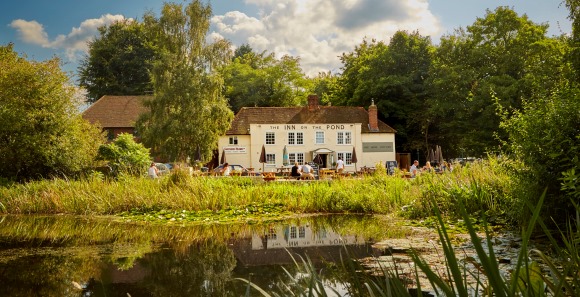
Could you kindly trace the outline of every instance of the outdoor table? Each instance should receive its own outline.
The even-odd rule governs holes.
[[[278,169],[277,167],[277,172],[281,174],[283,176],[288,176],[290,174],[291,170],[291,168],[287,167],[279,167]]]
[[[320,169],[320,178],[332,177],[334,175],[335,171],[332,169]]]

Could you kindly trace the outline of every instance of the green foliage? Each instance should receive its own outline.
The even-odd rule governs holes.
[[[159,223],[184,223],[188,222],[217,223],[243,222],[249,224],[271,220],[279,220],[282,218],[291,216],[293,214],[286,210],[282,204],[252,204],[230,207],[214,211],[210,210],[192,211],[183,210],[179,211],[165,210],[152,210],[146,211],[135,209],[127,212],[123,212],[118,215],[124,218],[133,221],[145,221]]]
[[[523,111],[517,112],[509,119],[504,117],[502,125],[509,135],[509,140],[506,144],[515,157],[523,162],[528,171],[522,171],[519,175],[523,183],[539,194],[547,186],[549,199],[546,203],[545,214],[556,218],[565,219],[565,213],[572,208],[569,198],[576,198],[577,204],[577,189],[573,190],[575,172],[580,168],[580,113],[580,88],[565,88],[546,97],[538,99],[532,102],[526,102]],[[562,178],[564,178],[564,189],[562,189]]]
[[[91,166],[96,155],[98,146],[104,141],[99,128],[91,125],[81,118],[75,98],[75,88],[71,86],[69,79],[60,69],[58,59],[41,62],[34,62],[18,56],[10,46],[0,47],[0,143],[0,178],[19,180],[37,179],[58,175],[71,175]]]
[[[440,44],[435,53],[435,57],[429,78],[430,93],[429,114],[432,118],[431,122],[437,127],[437,134],[432,140],[444,144],[449,155],[456,155],[464,154],[480,156],[488,152],[498,151],[498,146],[506,137],[505,133],[498,132],[500,117],[497,113],[494,97],[499,98],[498,104],[511,111],[522,108],[522,98],[530,98],[534,95],[539,96],[556,88],[569,71],[564,59],[567,49],[567,45],[564,39],[546,37],[547,25],[532,23],[526,15],[520,16],[510,8],[500,6],[493,11],[488,10],[483,18],[479,18],[465,30],[461,29],[454,34],[442,38]]]
[[[210,160],[217,145],[219,136],[223,135],[230,125],[233,115],[222,95],[223,80],[217,71],[231,60],[230,44],[223,39],[210,45],[206,43],[211,14],[211,7],[197,0],[185,6],[180,4],[164,3],[161,17],[156,18],[152,15],[145,15],[145,21],[148,32],[154,35],[160,51],[160,58],[155,60],[152,70],[152,79],[154,91],[154,99],[144,102],[151,112],[141,116],[136,125],[144,143],[154,151],[171,160],[182,161],[189,159],[206,161]]]
[[[425,143],[423,138],[418,135],[428,133],[428,119],[425,115],[426,85],[432,58],[432,45],[429,37],[422,36],[417,32],[410,33],[403,31],[398,31],[391,39],[388,45],[381,41],[370,41],[365,40],[350,53],[344,54],[341,58],[343,65],[343,73],[339,80],[342,87],[340,91],[342,98],[331,103],[335,105],[369,106],[373,99],[378,108],[380,115],[387,123],[397,130],[396,141],[398,151],[424,147]],[[339,95],[332,95],[330,100],[334,100]]]
[[[463,166],[455,163],[453,172],[443,174],[423,173],[413,180],[420,192],[410,204],[404,207],[403,215],[409,218],[423,218],[433,215],[432,208],[429,201],[435,201],[441,213],[446,216],[458,218],[460,214],[457,205],[461,204],[467,211],[475,217],[486,216],[491,223],[500,223],[520,224],[523,220],[525,208],[529,192],[522,191],[519,181],[515,174],[522,164],[505,159],[491,157],[483,161]]]
[[[123,133],[118,135],[114,141],[108,144],[104,144],[99,147],[98,154],[98,159],[103,160],[108,162],[115,175],[124,174],[141,175],[145,173],[151,161],[151,158],[149,154],[149,149],[145,148],[142,144],[135,142],[132,135],[127,133]]]
[[[300,105],[305,97],[305,90],[309,82],[305,78],[299,63],[299,59],[286,55],[279,59],[276,59],[274,53],[268,54],[264,52],[260,53],[255,53],[249,48],[250,52],[237,51],[236,56],[231,64],[223,68],[222,72],[224,76],[226,89],[225,94],[233,111],[236,112],[242,107],[267,106],[295,106]],[[243,50],[247,51],[248,47]]]
[[[576,172],[576,168],[572,168],[562,173],[563,177],[560,178],[561,182],[561,187],[562,191],[572,198],[575,201],[580,201],[580,172]]]
[[[143,95],[152,90],[149,74],[153,62],[158,54],[153,41],[147,33],[143,24],[133,20],[124,20],[99,28],[100,35],[94,40],[90,42],[88,55],[81,62],[79,69],[79,85],[87,89],[89,101],[94,102],[105,95]]]

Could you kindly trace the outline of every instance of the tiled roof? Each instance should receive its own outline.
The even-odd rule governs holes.
[[[147,109],[142,103],[144,99],[152,98],[149,96],[112,96],[106,95],[102,97],[83,112],[83,118],[94,124],[98,122],[103,128],[116,127],[133,127],[140,114],[145,113]]]
[[[328,106],[317,106],[319,107],[311,112],[308,107],[243,107],[236,115],[232,123],[231,127],[225,134],[232,135],[249,134],[248,130],[251,124],[352,124],[361,123],[361,133],[371,133],[369,126],[369,114],[364,108],[360,107]],[[378,123],[378,131],[371,131],[382,133],[395,133],[395,130],[385,123],[379,120]]]

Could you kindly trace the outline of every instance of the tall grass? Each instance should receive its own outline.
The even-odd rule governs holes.
[[[389,176],[384,171],[359,179],[349,178],[300,183],[292,182],[263,182],[260,178],[242,177],[232,177],[222,178],[189,176],[179,173],[157,180],[125,176],[112,180],[103,179],[96,175],[80,180],[52,179],[0,187],[0,213],[23,214],[52,214],[59,213],[108,215],[136,209],[143,211],[167,209],[172,210],[217,210],[254,204],[280,204],[290,211],[300,213],[371,213],[380,214],[395,213],[403,209],[405,215],[411,218],[418,218],[432,215],[429,201],[434,201],[444,215],[459,215],[456,205],[461,202],[469,213],[486,213],[489,217],[500,216],[517,220],[520,215],[515,209],[521,211],[522,199],[519,195],[517,181],[504,164],[496,159],[459,168],[444,174],[423,174],[414,179],[404,179],[397,175]]]

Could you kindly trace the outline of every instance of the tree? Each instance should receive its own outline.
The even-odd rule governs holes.
[[[311,83],[311,92],[317,95],[320,99],[321,104],[331,104],[341,102],[343,90],[342,85],[340,82],[340,75],[336,74],[332,74],[329,70],[328,72],[321,72],[315,77],[310,79]]]
[[[223,70],[226,88],[225,94],[229,101],[231,107],[236,113],[241,107],[250,106],[295,106],[299,105],[305,101],[305,93],[310,82],[305,78],[299,63],[299,58],[288,56],[284,56],[277,60],[274,53],[267,54],[265,51],[259,54],[253,52],[249,46],[242,46],[236,52],[236,56],[231,64],[225,67]]]
[[[118,174],[125,173],[135,175],[140,175],[146,171],[151,159],[148,148],[146,148],[140,143],[135,142],[132,135],[127,133],[120,133],[112,143],[104,144],[99,147],[97,159],[107,161],[113,172],[113,173]]]
[[[432,47],[430,38],[422,36],[417,32],[410,33],[403,31],[398,31],[391,39],[388,45],[381,41],[365,41],[355,48],[355,52],[344,54],[341,58],[343,65],[343,73],[340,81],[343,86],[343,100],[332,103],[336,105],[369,106],[373,99],[377,106],[382,119],[397,130],[396,139],[397,151],[424,148],[425,143],[423,139],[428,131],[428,118],[425,113],[426,107],[425,101],[427,96],[425,82],[428,76],[431,63]]]
[[[478,156],[490,151],[497,151],[500,143],[508,137],[499,127],[500,120],[494,98],[499,98],[497,104],[508,110],[517,110],[522,108],[522,98],[531,98],[535,94],[548,92],[558,85],[566,71],[563,61],[566,50],[562,39],[546,37],[547,25],[532,23],[526,15],[520,16],[508,7],[499,7],[492,11],[487,11],[485,17],[479,18],[465,30],[460,28],[455,34],[442,38],[439,46],[436,51],[429,78],[430,93],[429,114],[439,131],[436,141],[445,144],[449,156],[465,153]]]
[[[219,137],[229,128],[233,115],[222,94],[223,80],[217,71],[231,60],[230,44],[223,39],[211,44],[206,43],[206,35],[209,28],[211,13],[211,6],[205,6],[199,1],[194,1],[185,7],[181,4],[165,3],[162,9],[162,15],[158,18],[150,14],[145,15],[144,20],[145,25],[160,48],[160,58],[153,63],[152,78],[154,93],[153,99],[144,103],[151,111],[141,116],[137,122],[137,128],[144,143],[154,151],[172,160],[182,161],[198,159],[198,151],[204,161],[211,159]]]
[[[568,59],[573,66],[574,72],[574,81],[578,83],[580,80],[580,1],[576,0],[566,0],[565,4],[569,11],[569,18],[572,22],[572,35],[569,41],[572,50],[568,53]]]
[[[42,62],[34,62],[28,61],[13,51],[12,45],[0,47],[0,144],[0,177],[11,179],[24,180],[60,175],[68,175],[76,173],[92,165],[98,147],[104,140],[99,128],[93,126],[81,118],[78,108],[75,104],[74,93],[75,89],[64,72],[60,70],[58,58]]]
[[[87,89],[89,101],[94,102],[104,95],[143,95],[152,91],[152,87],[149,75],[152,65],[152,61],[157,57],[157,49],[147,33],[143,24],[133,20],[124,20],[99,28],[100,36],[89,43],[89,53],[81,62],[79,68],[79,85]]]
[[[242,57],[246,54],[249,54],[253,52],[253,50],[249,44],[243,44],[235,50],[234,53],[233,59],[238,58],[244,58]]]
[[[536,203],[542,192],[547,189],[547,196],[543,210],[546,218],[551,216],[557,220],[569,218],[563,214],[575,209],[571,202],[572,201],[579,206],[578,184],[580,161],[580,102],[580,90],[577,86],[568,87],[564,86],[549,96],[526,101],[522,110],[509,117],[505,113],[501,125],[507,132],[509,141],[505,143],[512,154],[525,165],[527,170],[518,170],[522,175],[522,180],[529,194],[532,205]],[[528,209],[523,205],[524,210]]]

